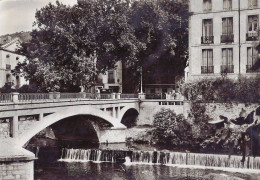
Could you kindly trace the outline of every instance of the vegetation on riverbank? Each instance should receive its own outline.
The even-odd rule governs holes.
[[[197,152],[216,153],[220,153],[239,154],[245,150],[245,146],[249,146],[251,143],[251,152],[256,155],[255,149],[257,149],[257,145],[253,141],[258,141],[257,137],[250,136],[251,141],[245,142],[244,135],[249,133],[249,137],[252,131],[257,133],[258,127],[260,122],[256,121],[254,123],[237,125],[233,123],[232,124],[230,119],[226,118],[224,112],[221,114],[223,119],[227,120],[214,124],[209,124],[209,121],[220,120],[220,117],[215,117],[218,119],[213,119],[207,111],[208,106],[213,103],[218,103],[226,108],[230,108],[240,103],[247,105],[252,104],[259,104],[260,96],[260,75],[253,78],[240,77],[236,80],[232,80],[225,77],[217,79],[206,79],[185,84],[183,91],[186,98],[190,103],[190,112],[188,118],[186,119],[181,115],[177,115],[172,111],[168,109],[163,109],[154,116],[154,123],[155,129],[152,141],[163,144],[168,144],[179,149],[184,149]],[[245,118],[250,114],[243,112],[243,108],[240,114],[237,115],[237,118]],[[257,118],[255,114],[253,118]]]

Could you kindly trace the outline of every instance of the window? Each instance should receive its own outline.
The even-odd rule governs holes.
[[[211,0],[203,0],[203,11],[211,11],[212,9],[212,4]]]
[[[248,0],[248,7],[250,8],[254,8],[258,6],[257,1],[258,0]]]
[[[222,28],[221,43],[227,43],[232,42],[234,41],[233,28],[233,18],[231,17],[227,18],[223,18],[222,21]]]
[[[202,44],[205,44],[214,43],[213,28],[213,26],[212,19],[205,19],[203,20],[202,35]]]
[[[233,34],[233,18],[231,17],[227,18],[223,18],[222,21],[222,34],[224,35],[228,35]]]
[[[10,64],[6,64],[6,70],[11,70],[11,65]]]
[[[252,15],[254,16],[248,16],[248,32],[254,32],[258,30],[258,16],[256,15]]]
[[[211,49],[206,49],[202,50],[202,60],[201,73],[204,74],[210,73],[214,73],[213,58],[213,50]]]
[[[248,47],[247,50],[247,64],[246,69],[247,71],[245,72],[254,72],[254,70],[252,69],[256,62],[257,61],[258,53],[256,49],[251,47]]]
[[[233,49],[231,48],[226,48],[222,49],[222,58],[221,73],[234,73],[233,57]]]
[[[109,71],[108,74],[108,83],[115,83],[114,72],[115,71]]]
[[[6,83],[9,83],[11,80],[11,75],[10,74],[6,74]]]
[[[223,0],[223,9],[226,10],[231,10],[232,8],[232,0]]]
[[[258,17],[257,15],[251,15],[253,16],[248,16],[248,32],[246,38],[247,36],[247,41],[252,41],[257,40],[258,34],[258,23],[259,25],[258,20],[259,22]]]

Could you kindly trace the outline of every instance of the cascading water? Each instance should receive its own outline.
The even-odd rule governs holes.
[[[113,150],[106,150],[86,149],[88,150],[80,149],[66,149],[66,148],[62,150],[61,161],[83,161],[106,162],[124,162],[125,157],[130,157],[131,163],[146,164],[152,164],[175,165],[187,165],[215,167],[235,168],[256,169],[260,169],[260,157],[247,157],[243,165],[241,161],[242,157],[240,156],[233,156],[229,157],[228,155],[204,154],[194,153],[168,152],[169,151],[135,151]]]

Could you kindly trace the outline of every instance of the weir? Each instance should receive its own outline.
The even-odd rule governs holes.
[[[260,157],[248,157],[243,165],[241,161],[242,156],[234,156],[211,154],[187,153],[178,152],[156,151],[143,151],[121,150],[111,150],[89,149],[71,149],[63,148],[62,153],[60,161],[84,162],[88,161],[101,162],[124,162],[125,157],[130,157],[131,163],[140,164],[150,164],[173,165],[190,165],[206,167],[213,167],[234,168],[253,169],[260,170]]]

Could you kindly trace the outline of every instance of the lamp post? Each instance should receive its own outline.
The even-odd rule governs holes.
[[[142,78],[142,67],[143,66],[139,67],[138,71],[140,71],[140,87],[141,85],[140,89],[140,93],[143,93],[143,90],[142,85],[143,87]]]

